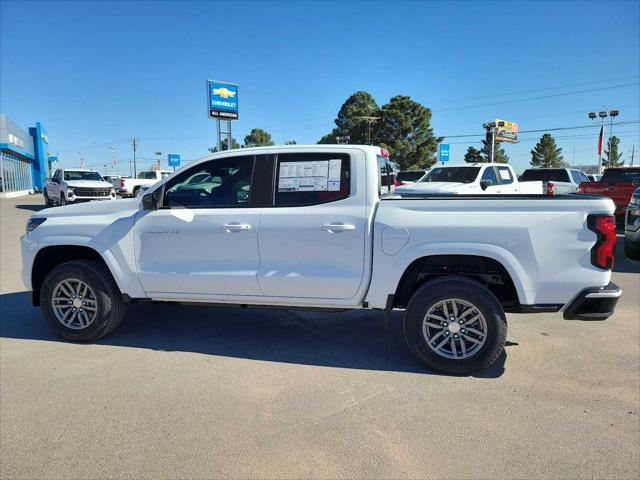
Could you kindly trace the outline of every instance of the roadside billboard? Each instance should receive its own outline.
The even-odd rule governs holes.
[[[506,121],[505,120],[495,119],[495,141],[507,142],[512,143],[517,143],[519,127],[518,123]]]
[[[238,85],[230,83],[213,80],[207,80],[208,100],[208,106],[209,118],[213,118],[225,120],[234,120],[239,118],[238,101]]]

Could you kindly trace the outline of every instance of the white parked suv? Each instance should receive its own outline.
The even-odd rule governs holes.
[[[531,168],[524,171],[521,177],[521,181],[542,181],[544,186],[545,194],[550,195],[577,193],[580,183],[585,182],[590,182],[591,180],[585,173],[577,169],[565,168]]]
[[[471,164],[459,164],[435,166],[424,176],[411,185],[401,185],[395,188],[396,193],[408,195],[413,194],[543,194],[542,182],[519,182],[512,167],[508,164],[486,163],[473,163]]]
[[[491,365],[502,353],[507,334],[505,313],[563,312],[564,319],[605,319],[611,315],[622,290],[610,282],[616,236],[611,199],[592,196],[507,195],[491,196],[474,194],[414,196],[380,194],[384,186],[380,165],[389,162],[379,147],[352,145],[281,146],[224,151],[196,161],[150,189],[142,198],[42,210],[33,214],[22,239],[23,281],[55,333],[70,341],[93,341],[109,333],[122,321],[126,304],[144,301],[325,310],[371,309],[384,311],[387,319],[392,309],[404,310],[404,334],[410,351],[429,368],[462,375]]]
[[[47,179],[43,193],[46,206],[63,205],[70,203],[83,202],[97,200],[112,200],[116,198],[116,194],[114,186],[110,183],[104,180],[98,172],[88,169],[57,169],[51,179]]]

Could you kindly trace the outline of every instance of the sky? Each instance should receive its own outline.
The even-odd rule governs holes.
[[[627,163],[635,144],[637,165],[640,141],[640,1],[617,2],[255,2],[54,2],[0,1],[0,110],[25,128],[41,121],[49,133],[51,155],[57,154],[67,167],[79,165],[80,157],[100,170],[112,160],[112,146],[120,173],[128,173],[132,153],[131,138],[139,138],[138,169],[147,169],[154,161],[154,152],[162,152],[162,166],[166,166],[166,153],[180,153],[184,161],[203,157],[216,142],[216,121],[207,118],[206,79],[216,79],[239,84],[240,119],[232,124],[234,136],[240,142],[253,127],[270,131],[275,142],[315,143],[331,129],[339,107],[357,90],[369,91],[381,106],[396,94],[407,95],[433,110],[432,128],[451,145],[452,162],[461,161],[469,145],[480,146],[483,122],[497,118],[518,122],[522,131],[584,126],[589,128],[552,131],[568,163],[597,164],[596,145],[599,127],[586,117],[589,111],[620,109],[617,122],[633,122],[613,127]],[[543,132],[520,133],[521,143],[504,147],[518,173],[528,167],[533,147]]]

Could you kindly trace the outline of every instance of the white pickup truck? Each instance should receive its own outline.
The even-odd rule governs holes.
[[[46,180],[43,194],[45,203],[48,208],[54,205],[65,205],[69,203],[83,202],[97,200],[112,200],[116,198],[116,193],[113,185],[102,178],[98,172],[88,169],[57,169],[52,178]]]
[[[118,192],[122,197],[135,197],[142,186],[149,187],[157,183],[166,178],[174,172],[166,170],[149,170],[140,172],[139,171],[137,178],[121,177]]]
[[[395,191],[399,194],[529,194],[543,194],[543,185],[541,181],[525,182],[519,182],[512,167],[507,164],[485,163],[474,163],[472,164],[434,166],[429,173],[414,183],[404,186],[398,186]]]
[[[506,313],[563,312],[565,319],[605,319],[611,315],[622,290],[610,282],[615,243],[614,204],[609,198],[587,196],[501,195],[380,195],[383,184],[380,165],[388,161],[377,147],[347,145],[265,147],[222,152],[190,164],[155,186],[140,199],[42,210],[33,214],[22,239],[23,280],[54,332],[68,340],[93,341],[109,333],[121,322],[127,303],[146,301],[326,310],[371,309],[383,311],[387,320],[392,309],[404,310],[404,330],[409,349],[429,368],[462,375],[491,365],[502,352],[506,337]],[[203,185],[200,189],[193,181],[199,174]]]

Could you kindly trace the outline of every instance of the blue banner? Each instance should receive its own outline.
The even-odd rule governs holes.
[[[173,167],[177,167],[180,166],[180,161],[181,159],[179,154],[168,154],[168,162],[169,166]]]
[[[450,157],[450,145],[448,144],[439,144],[439,161],[444,162],[448,162]]]

